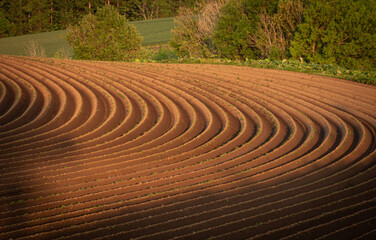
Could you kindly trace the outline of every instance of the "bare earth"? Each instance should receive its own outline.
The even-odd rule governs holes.
[[[376,234],[376,87],[332,78],[300,73],[232,66],[119,63],[25,58],[0,56],[0,239],[278,239],[372,239]]]

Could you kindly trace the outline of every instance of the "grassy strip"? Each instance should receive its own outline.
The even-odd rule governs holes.
[[[346,69],[342,67],[336,65],[324,64],[311,63],[307,63],[303,61],[291,60],[267,60],[256,60],[246,61],[245,65],[262,68],[267,68],[284,70],[291,71],[316,74],[320,75],[333,77],[345,79],[357,82],[364,83],[372,85],[376,85],[376,72],[372,71],[367,71]]]
[[[238,60],[220,59],[216,58],[212,59],[192,58],[179,58],[170,50],[163,48],[161,48],[149,59],[143,61],[148,62],[177,63],[200,64],[221,64],[228,65],[247,66],[259,68],[274,69],[283,70],[306,73],[339,78],[376,86],[376,71],[366,71],[351,69],[346,69],[336,65],[326,64],[308,63],[303,61],[293,60],[271,60],[267,59],[261,60],[250,60],[242,61]]]

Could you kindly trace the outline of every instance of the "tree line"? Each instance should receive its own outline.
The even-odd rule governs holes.
[[[35,33],[57,30],[65,29],[70,25],[76,24],[87,14],[95,13],[98,9],[108,5],[113,5],[117,10],[121,14],[131,21],[138,20],[159,18],[176,16],[179,8],[184,7],[192,8],[203,0],[61,0],[57,1],[51,0],[0,0],[0,37],[7,37]]]
[[[182,57],[210,58],[215,57],[244,60],[249,59],[295,59],[322,64],[335,64],[352,69],[376,69],[376,0],[333,0],[329,1],[315,0],[212,0],[202,8],[195,11],[188,8],[182,8],[176,20],[177,26],[173,31],[173,36],[170,43],[177,53]]]

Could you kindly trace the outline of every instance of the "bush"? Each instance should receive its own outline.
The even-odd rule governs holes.
[[[285,59],[289,57],[289,49],[291,41],[297,29],[297,26],[302,22],[303,4],[300,0],[279,0],[277,12],[272,14],[268,14],[264,11],[259,14],[259,20],[257,28],[254,35],[251,36],[251,40],[253,41],[254,45],[260,52],[262,58],[277,59]]]
[[[237,59],[253,58],[254,56],[252,47],[248,43],[248,33],[252,31],[253,26],[249,24],[249,20],[242,7],[241,1],[235,0],[230,0],[223,8],[221,12],[220,18],[217,25],[213,36],[215,45],[218,47],[220,57],[224,58]]]
[[[167,47],[162,47],[164,46],[160,45],[158,51],[157,51],[150,57],[152,60],[159,61],[163,61],[175,59],[178,59],[176,52],[171,49]]]
[[[270,1],[264,0],[230,0],[223,8],[213,36],[215,45],[218,47],[220,56],[224,58],[245,60],[246,59],[251,59],[260,58],[262,55],[259,49],[252,38],[255,34],[258,28],[258,24],[260,23],[259,14],[263,12],[270,15],[276,11],[277,7],[277,0]]]
[[[95,15],[90,14],[83,17],[82,21],[78,25],[68,27],[67,32],[67,40],[74,50],[75,58],[81,59],[94,60],[131,61],[130,60],[138,58],[142,52],[142,38],[133,25],[129,24],[125,17],[119,14],[113,6],[105,6],[97,11]]]
[[[59,48],[56,52],[55,51],[54,58],[59,59],[71,59],[71,58],[70,54],[69,49],[68,49],[64,47],[65,48]]]
[[[376,63],[376,0],[358,0],[354,1],[340,0],[335,0],[328,2],[317,0],[309,0],[304,12],[304,22],[299,26],[299,30],[296,34],[291,44],[291,53],[294,58],[303,58],[309,61],[325,64],[337,64],[346,68],[355,69],[375,69]]]
[[[45,50],[37,41],[33,40],[29,40],[24,49],[27,56],[35,57],[39,57],[44,58],[46,57]]]
[[[175,50],[180,57],[189,56],[187,57],[206,58],[211,58],[217,56],[217,50],[212,41],[212,35],[217,22],[220,11],[220,9],[226,0],[218,0],[207,3],[204,7],[197,10],[193,10],[189,8],[180,8],[178,17],[174,20],[177,26],[172,30],[173,36],[169,43]]]

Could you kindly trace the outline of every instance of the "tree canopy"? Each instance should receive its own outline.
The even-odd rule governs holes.
[[[183,6],[192,7],[198,2],[207,1],[205,0],[115,0],[24,0],[0,0],[0,37],[6,37],[34,33],[65,29],[71,24],[77,24],[83,17],[89,13],[95,13],[97,9],[107,5],[113,5],[119,13],[125,16],[130,21],[156,18],[171,17],[176,16],[179,8]]]
[[[244,60],[249,59],[285,59],[292,58],[322,64],[333,64],[351,69],[376,70],[376,0],[334,0],[330,1],[314,0],[212,0],[225,2],[220,9],[214,30],[203,39],[197,38],[200,34],[198,21],[187,21],[187,19],[199,19],[206,16],[200,12],[190,17],[185,14],[177,18],[181,20],[177,22],[171,44],[179,54],[198,57],[209,57],[208,51],[215,57]]]
[[[141,48],[142,38],[134,26],[127,21],[124,15],[119,14],[115,7],[111,6],[106,6],[101,8],[94,14],[89,14],[83,17],[83,19],[77,25],[68,27],[67,40],[73,48],[76,59],[97,60],[128,61],[137,58],[141,53]]]
[[[352,1],[334,0],[329,3],[318,0],[309,0],[304,12],[304,23],[299,25],[299,29],[292,42],[291,53],[293,57],[301,57],[309,61],[320,63],[325,63],[338,64],[348,68],[375,68],[376,64],[376,0],[356,0]]]

